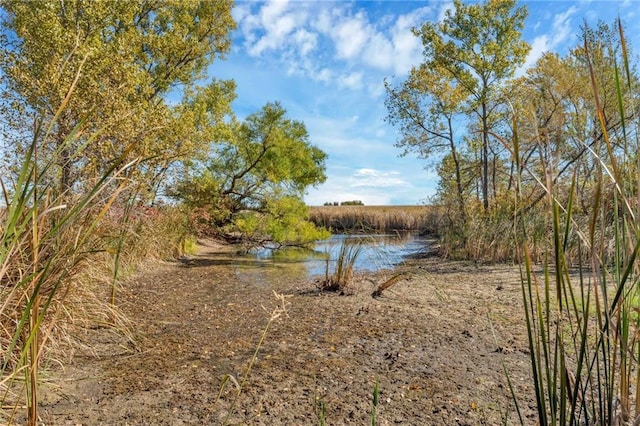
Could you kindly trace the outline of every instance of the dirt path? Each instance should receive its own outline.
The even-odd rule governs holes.
[[[186,264],[165,265],[132,281],[121,298],[124,310],[134,322],[135,344],[105,329],[91,330],[84,337],[95,353],[79,352],[47,389],[41,411],[43,425],[207,425],[232,424],[265,425],[318,425],[322,402],[327,425],[370,425],[371,397],[376,379],[379,385],[378,425],[500,425],[518,423],[502,366],[507,368],[518,393],[525,424],[535,424],[529,416],[533,413],[526,339],[517,269],[504,266],[482,267],[433,259],[414,259],[401,268],[410,274],[376,300],[370,294],[390,273],[361,277],[350,295],[318,294],[312,282],[289,282],[276,266],[241,265],[220,247],[210,247]],[[286,313],[273,321],[238,400],[232,405],[238,389],[231,379],[220,393],[224,377],[231,374],[240,383],[271,314],[280,304],[273,291],[286,295]],[[250,274],[272,274],[272,286],[258,285]],[[238,279],[237,268],[243,268],[242,279]]]

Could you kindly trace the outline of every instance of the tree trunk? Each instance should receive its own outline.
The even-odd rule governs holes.
[[[481,108],[482,108],[481,114],[482,124],[482,151],[481,155],[482,167],[482,192],[483,204],[485,212],[489,210],[489,205],[488,190],[489,186],[488,171],[488,153],[489,149],[487,116],[487,107],[485,102],[482,102]]]
[[[455,177],[456,181],[457,197],[461,214],[462,216],[463,226],[466,222],[466,218],[464,201],[462,183],[460,165],[454,141],[452,122],[450,117],[448,117],[447,121],[449,133],[449,137],[450,147],[451,153],[455,168]]]

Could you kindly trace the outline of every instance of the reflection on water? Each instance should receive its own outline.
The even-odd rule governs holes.
[[[363,244],[363,248],[355,264],[356,271],[374,271],[392,268],[400,263],[408,256],[426,250],[428,244],[428,240],[413,233],[398,233],[396,234],[362,235],[347,235],[343,234],[333,235],[330,239],[317,242],[314,250],[288,249],[275,251],[267,249],[260,250],[250,255],[258,261],[277,266],[284,266],[294,264],[303,265],[308,276],[324,275],[326,267],[326,261],[329,257],[329,270],[333,271],[336,259],[343,243],[349,240],[357,239]]]

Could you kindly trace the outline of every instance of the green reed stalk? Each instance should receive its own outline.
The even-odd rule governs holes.
[[[331,260],[328,255],[325,270],[325,279],[321,286],[322,290],[333,291],[344,291],[351,283],[353,276],[356,261],[360,256],[364,248],[364,242],[359,239],[347,239],[341,244],[334,270],[330,273],[329,264]]]
[[[377,422],[377,409],[379,402],[379,383],[377,379],[376,378],[372,395],[372,402],[371,417],[370,415],[371,420],[371,424],[372,426],[376,426]]]
[[[640,206],[640,192],[626,184],[623,169],[636,178],[640,172],[638,164],[619,157],[608,130],[599,95],[599,86],[591,63],[589,45],[585,42],[587,65],[592,84],[593,98],[602,135],[604,154],[596,147],[585,146],[594,161],[596,173],[592,210],[584,219],[574,217],[574,201],[577,183],[575,174],[565,204],[560,201],[559,192],[548,178],[543,186],[546,192],[553,231],[553,254],[544,263],[543,278],[535,273],[529,249],[526,223],[528,219],[523,212],[517,217],[519,250],[523,263],[521,270],[523,298],[539,425],[568,425],[591,424],[613,425],[636,424],[640,421],[640,322],[639,308],[640,282],[637,260],[640,249],[640,227],[634,206]],[[618,66],[614,64],[616,95],[622,131],[617,143],[628,153],[627,146],[638,146],[629,139],[638,135],[638,128],[629,128]],[[619,24],[621,45],[627,84],[631,81],[623,31]],[[527,166],[521,163],[517,135],[514,139],[514,156],[518,169],[518,189],[521,175]],[[577,261],[575,272],[570,269],[570,250],[577,243]],[[611,196],[605,195],[605,188],[613,188]],[[521,199],[518,192],[516,202]]]
[[[50,157],[44,159],[38,158],[38,147],[48,139],[57,118],[68,102],[73,90],[73,85],[52,121],[45,129],[40,121],[36,124],[31,144],[21,160],[21,167],[11,188],[2,178],[0,182],[6,206],[2,220],[0,246],[0,346],[4,349],[0,366],[0,381],[5,387],[0,400],[0,418],[10,423],[14,420],[19,404],[18,394],[26,394],[26,420],[28,425],[36,425],[38,421],[38,394],[39,364],[55,320],[55,314],[51,317],[48,312],[53,305],[64,302],[71,280],[96,244],[94,231],[116,196],[107,197],[109,191],[118,192],[125,183],[116,181],[117,177],[135,162],[124,164],[125,155],[113,162],[110,168],[83,194],[74,197],[70,194],[60,194],[55,184],[56,168],[63,150],[71,146],[76,140],[84,123],[80,123]],[[86,146],[97,134],[88,138]],[[10,390],[21,387],[15,394]],[[20,374],[25,378],[19,382]]]

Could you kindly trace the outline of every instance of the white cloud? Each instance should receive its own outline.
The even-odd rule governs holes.
[[[356,175],[365,176],[373,176],[377,175],[378,172],[376,170],[372,169],[364,168],[360,168],[356,173]]]
[[[333,28],[330,29],[330,33],[335,43],[336,55],[338,59],[351,59],[361,55],[365,45],[372,35],[372,30],[367,21],[366,15],[362,12],[358,12],[355,16],[345,18],[338,22],[334,23]]]
[[[438,22],[442,22],[444,20],[446,12],[450,9],[453,13],[455,10],[455,6],[453,2],[448,1],[442,3],[438,14]]]
[[[317,34],[309,32],[304,29],[299,29],[293,34],[292,38],[295,44],[299,46],[299,50],[301,55],[305,56],[316,48],[317,42]]]
[[[366,205],[412,204],[418,203],[420,197],[416,193],[416,188],[410,183],[398,172],[393,170],[387,171],[371,168],[366,168],[355,169],[347,167],[334,167],[329,170],[329,179],[322,185],[317,188],[311,189],[305,197],[305,202],[310,205],[321,205],[327,202],[339,202],[351,200],[361,200]]]
[[[333,73],[330,69],[326,68],[319,69],[321,70],[311,72],[310,75],[313,80],[327,83],[328,82],[332,79],[333,75]]]
[[[242,3],[234,9],[244,41],[244,47],[250,56],[264,58],[281,64],[287,75],[298,75],[331,85],[352,90],[366,89],[367,96],[379,98],[384,92],[378,72],[404,74],[415,64],[420,62],[422,46],[419,39],[412,34],[411,30],[426,20],[432,9],[428,7],[420,7],[402,15],[387,14],[376,21],[372,21],[365,9],[353,9],[353,4],[313,2],[293,2],[272,0],[263,4]]]
[[[393,53],[394,59],[393,58],[394,69],[396,73],[404,74],[410,70],[410,68],[421,60],[422,45],[420,40],[411,31],[413,27],[419,27],[424,21],[431,11],[429,8],[419,8],[408,14],[399,16],[394,25],[391,31],[392,42],[394,51]]]
[[[384,70],[387,69],[392,69],[395,59],[394,50],[390,41],[381,33],[376,33],[371,35],[363,52],[362,58],[364,63],[376,68]]]
[[[335,17],[340,12],[336,9],[329,10],[327,9],[322,9],[316,14],[316,18],[311,21],[311,27],[321,33],[325,34],[329,34],[332,30],[333,21]]]
[[[362,87],[362,79],[363,75],[362,72],[353,72],[348,74],[344,74],[339,77],[337,83],[340,88],[345,88],[349,89],[354,90],[358,89]]]
[[[245,40],[245,46],[251,56],[258,57],[269,51],[280,51],[286,53],[292,50],[298,51],[300,55],[305,56],[316,48],[317,34],[304,29],[308,21],[308,10],[297,4],[290,3],[286,0],[272,0],[265,3],[253,14],[248,6],[241,5],[234,15]]]
[[[369,21],[367,16],[362,10],[354,15],[346,18],[333,16],[335,22],[327,21],[328,15],[323,15],[320,19],[323,25],[316,25],[334,40],[337,59],[349,60],[353,62],[358,62],[376,69],[404,74],[416,63],[420,61],[422,48],[420,40],[411,32],[412,28],[420,26],[426,19],[431,10],[428,6],[414,10],[409,13],[395,17],[387,15],[375,25]]]
[[[236,4],[232,9],[231,14],[232,12],[232,16],[236,22],[239,22],[244,21],[245,17],[249,16],[251,14],[250,5],[248,4],[240,4],[236,3]]]
[[[366,187],[375,188],[408,187],[409,183],[401,178],[399,172],[393,171],[383,171],[367,168],[362,168],[355,173],[350,180],[350,186],[354,188]]]

